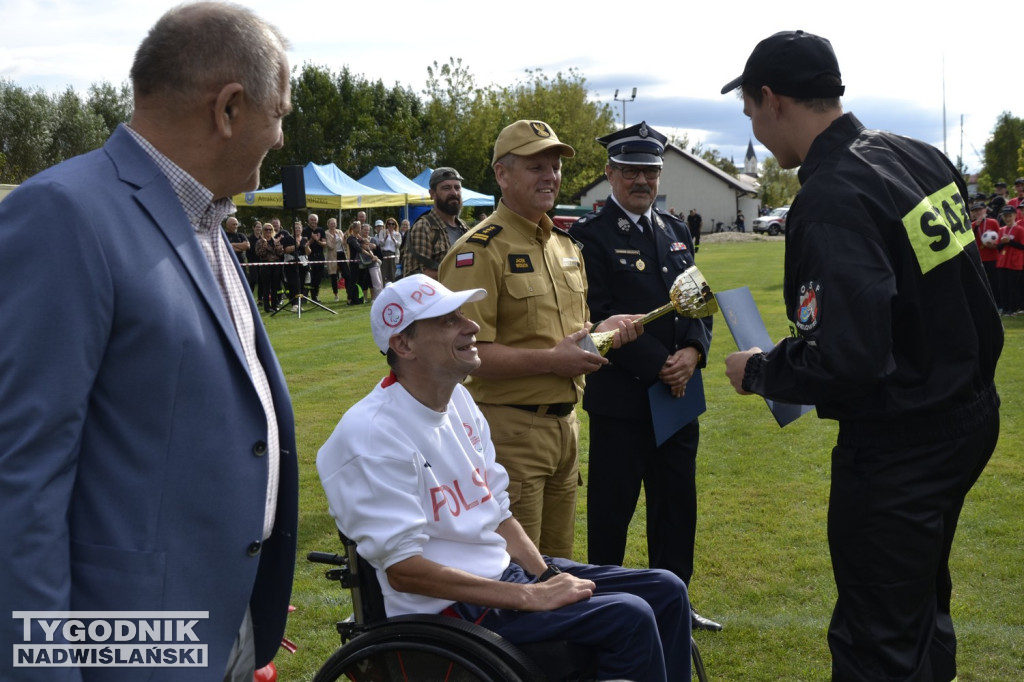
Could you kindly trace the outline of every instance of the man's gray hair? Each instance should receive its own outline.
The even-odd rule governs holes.
[[[224,2],[198,2],[180,5],[170,10],[157,21],[139,47],[130,73],[136,97],[160,94],[169,94],[187,101],[209,91],[216,91],[230,83],[236,82],[242,85],[249,102],[261,109],[277,104],[288,76],[285,51],[290,45],[279,30],[242,6]]]
[[[510,152],[502,156],[502,157],[495,161],[493,165],[501,164],[507,168],[512,168],[515,164],[519,158],[517,155]]]

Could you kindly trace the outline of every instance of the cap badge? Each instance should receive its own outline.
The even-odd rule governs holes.
[[[552,133],[545,123],[538,121],[530,121],[530,126],[536,136],[543,138],[547,138],[551,137]]]
[[[644,122],[642,123],[638,131],[638,135],[642,138],[645,138],[649,136],[649,130]]]
[[[384,324],[391,328],[396,328],[401,325],[404,318],[404,312],[402,307],[396,303],[389,303],[381,313]]]

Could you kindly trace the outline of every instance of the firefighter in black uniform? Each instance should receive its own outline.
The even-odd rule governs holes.
[[[693,320],[671,314],[646,325],[642,337],[607,354],[611,362],[588,377],[582,403],[590,416],[590,445],[588,485],[588,562],[622,565],[628,529],[643,482],[646,497],[649,567],[669,570],[689,584],[692,574],[697,511],[695,473],[699,431],[697,419],[680,429],[659,447],[656,443],[648,395],[650,385],[663,381],[676,396],[681,395],[694,371],[704,366],[711,340],[711,319]],[[666,137],[643,122],[597,140],[609,150],[606,174],[613,191],[601,211],[579,218],[569,233],[581,243],[589,283],[588,302],[593,319],[602,320],[617,314],[652,311],[669,301],[669,290],[676,277],[693,264],[694,245],[684,221],[654,207],[663,160]],[[721,625],[692,612],[692,626],[698,629],[721,630]]]
[[[828,40],[796,30],[772,35],[756,46],[741,76],[725,86],[722,94],[742,86],[744,113],[751,118],[754,135],[772,151],[783,168],[799,167],[801,190],[789,213],[783,298],[797,333],[766,352],[755,349],[726,357],[726,372],[737,391],[793,403],[816,404],[819,417],[839,421],[838,443],[833,450],[828,536],[838,597],[828,633],[834,680],[911,680],[948,682],[956,678],[956,641],[950,614],[951,580],[947,563],[964,498],[994,451],[999,429],[998,398],[992,378],[1003,343],[1002,327],[981,265],[968,214],[966,186],[956,169],[932,145],[866,128],[852,115],[843,113],[839,98],[844,91],[835,55]]]

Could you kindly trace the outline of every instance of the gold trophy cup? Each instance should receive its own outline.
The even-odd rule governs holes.
[[[675,279],[670,290],[670,302],[646,314],[640,321],[645,325],[673,311],[685,318],[701,318],[709,316],[719,311],[716,299],[705,279],[695,265],[688,268]],[[593,333],[588,337],[600,355],[604,356],[612,347],[614,337],[618,330]],[[584,339],[584,344],[589,339]]]

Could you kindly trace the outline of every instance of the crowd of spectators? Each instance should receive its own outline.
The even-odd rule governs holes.
[[[347,231],[340,231],[337,218],[330,217],[322,229],[318,214],[309,213],[305,224],[296,218],[291,231],[281,226],[280,219],[254,220],[250,232],[244,233],[238,220],[232,216],[226,219],[223,226],[236,256],[246,271],[247,281],[266,313],[270,313],[286,305],[297,311],[300,294],[315,302],[320,302],[320,289],[325,278],[329,280],[334,301],[340,301],[340,292],[344,291],[348,305],[357,305],[372,300],[386,284],[401,277],[400,257],[404,238],[409,229],[409,221],[390,217],[369,223],[363,210],[350,223]]]

